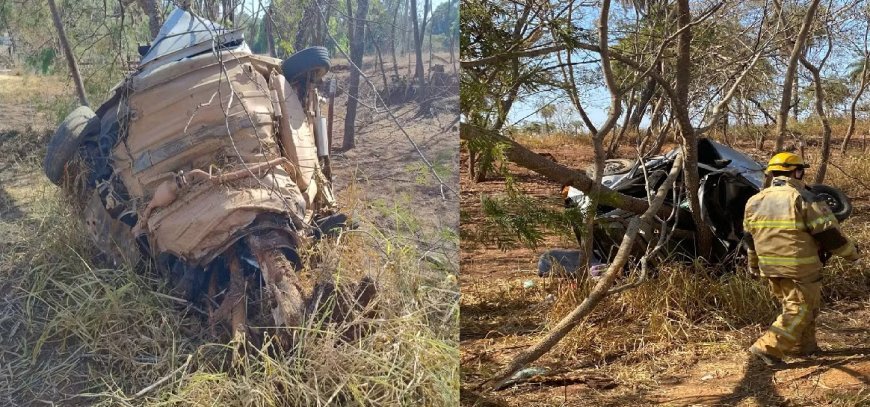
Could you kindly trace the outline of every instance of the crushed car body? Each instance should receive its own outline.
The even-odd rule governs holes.
[[[714,234],[713,262],[727,263],[740,257],[743,237],[742,221],[747,200],[766,186],[764,166],[745,154],[710,139],[703,138],[698,141],[698,169],[701,180],[699,194],[703,220]],[[601,183],[615,191],[638,198],[645,198],[659,187],[669,171],[680,148],[676,148],[665,154],[636,161],[621,159],[607,160]],[[629,220],[638,214],[612,207],[600,206],[596,210],[593,231],[593,257],[590,264],[610,263],[618,249]],[[667,254],[690,261],[695,258],[694,226],[681,175],[665,203],[677,209],[667,223],[668,229],[674,231]],[[848,197],[836,188],[818,184],[807,188],[828,203],[838,220],[843,221],[851,215],[852,207]],[[579,268],[575,264],[586,264],[574,258],[578,255],[565,256],[564,249],[555,249],[542,254],[537,273],[542,276],[549,275],[554,270],[553,265],[558,264],[562,270],[573,276]],[[572,210],[588,208],[589,199],[583,192],[566,185],[562,191],[566,209]],[[633,252],[635,260],[639,258],[649,243],[658,236],[643,230]],[[579,242],[583,234],[580,225],[573,224],[574,233]]]
[[[321,47],[307,48],[283,60],[251,53],[240,30],[231,30],[177,8],[170,14],[151,46],[145,49],[138,68],[113,89],[113,96],[95,111],[79,106],[59,127],[48,146],[44,169],[49,179],[80,197],[88,229],[100,250],[117,264],[151,258],[176,281],[176,290],[191,300],[220,284],[230,287],[223,302],[238,301],[239,292],[231,292],[238,281],[258,272],[273,303],[274,322],[280,326],[299,324],[317,289],[329,291],[333,288],[299,280],[301,262],[297,251],[315,236],[323,236],[320,226],[343,227],[345,217],[337,213],[330,180],[323,174],[328,161],[325,127],[316,125],[322,120],[318,86],[331,66],[328,51]],[[238,306],[222,305],[226,314],[233,314],[232,325],[238,327]],[[368,280],[360,290],[370,292]]]

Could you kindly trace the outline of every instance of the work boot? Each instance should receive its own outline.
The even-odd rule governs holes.
[[[775,356],[769,354],[765,352],[759,348],[753,346],[748,350],[752,355],[760,360],[767,366],[776,369],[785,367],[786,363],[779,358]]]

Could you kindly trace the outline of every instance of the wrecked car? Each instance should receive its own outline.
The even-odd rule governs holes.
[[[714,238],[712,262],[726,263],[741,256],[742,224],[746,201],[766,186],[765,166],[743,153],[710,139],[703,138],[698,141],[698,169],[701,180],[699,194],[703,220],[712,231]],[[649,191],[656,191],[667,176],[680,150],[676,148],[665,154],[637,161],[622,159],[607,160],[601,184],[613,190],[636,198],[647,198]],[[594,267],[609,263],[616,254],[630,219],[639,215],[628,211],[602,205],[597,208],[592,234],[593,248],[590,262]],[[690,261],[696,257],[693,231],[697,229],[692,219],[681,175],[664,203],[677,209],[667,223],[668,229],[673,231],[666,254]],[[556,264],[571,275],[579,269],[579,264],[585,264],[578,251],[555,249],[541,255],[537,274],[544,276],[550,273]],[[828,204],[839,222],[851,216],[852,208],[850,200],[842,191],[828,185],[816,184],[806,187]],[[569,210],[583,209],[589,206],[589,198],[581,191],[566,185],[562,190],[565,206]],[[658,238],[656,232],[649,233],[642,231],[632,254],[638,260],[648,244]],[[579,243],[582,236],[581,225],[572,224],[573,231]]]
[[[329,148],[318,86],[331,66],[326,48],[314,47],[301,50],[284,60],[253,54],[245,42],[240,29],[228,29],[177,8],[169,16],[151,45],[141,48],[138,68],[113,88],[111,97],[94,111],[84,105],[74,110],[59,126],[48,145],[43,169],[53,183],[64,186],[80,203],[89,233],[105,256],[117,264],[153,261],[168,277],[175,293],[190,300],[205,300],[212,322],[229,322],[234,332],[244,331],[248,325],[246,310],[255,300],[270,304],[272,321],[255,321],[263,326],[299,326],[323,293],[333,292],[332,283],[304,275],[299,250],[345,222],[346,218],[337,212],[327,168]],[[374,282],[366,278],[357,287],[362,303],[373,294]]]

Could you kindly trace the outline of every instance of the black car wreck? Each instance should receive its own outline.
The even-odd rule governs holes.
[[[698,141],[698,168],[700,179],[699,195],[703,220],[713,233],[714,239],[711,261],[729,266],[745,253],[741,248],[743,233],[742,224],[746,202],[769,182],[764,171],[765,167],[747,155],[710,139],[703,138]],[[680,149],[676,148],[667,154],[637,161],[623,159],[607,160],[601,184],[613,190],[636,198],[646,198],[649,191],[654,191],[663,183]],[[592,274],[594,275],[615,257],[629,221],[638,214],[607,206],[599,206],[596,211],[593,229]],[[693,231],[697,230],[690,213],[681,175],[664,204],[678,208],[666,223],[668,230],[673,231],[664,253],[672,259],[690,261],[697,258]],[[551,249],[541,256],[538,265],[538,275],[544,277],[554,270],[555,265],[569,274],[574,274],[584,262],[579,250]],[[816,184],[806,187],[828,204],[839,222],[851,216],[852,208],[849,198],[841,191],[828,185]],[[581,210],[589,205],[589,198],[581,191],[566,185],[561,191],[568,210]],[[632,254],[636,260],[642,255],[649,243],[658,237],[657,232],[649,233],[642,232]],[[572,224],[578,243],[582,235],[581,225]]]

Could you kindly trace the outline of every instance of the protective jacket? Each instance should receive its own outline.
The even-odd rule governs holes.
[[[827,204],[807,189],[802,181],[788,177],[775,177],[770,186],[749,199],[746,205],[743,226],[745,231],[750,270],[757,270],[763,277],[778,277],[806,281],[817,280],[822,266],[820,255],[823,251],[852,260],[857,259],[856,247],[841,231],[837,221]]]

